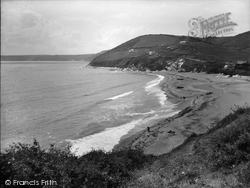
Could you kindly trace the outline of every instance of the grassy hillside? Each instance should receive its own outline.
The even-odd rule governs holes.
[[[94,150],[78,158],[69,152],[70,149],[60,150],[52,146],[46,150],[41,148],[36,140],[33,144],[15,144],[8,150],[0,155],[1,173],[1,185],[4,185],[5,180],[9,180],[30,181],[35,180],[41,185],[41,180],[54,180],[58,185],[53,187],[89,187],[93,188],[118,187],[134,187],[149,188],[154,187],[161,188],[181,188],[230,187],[246,188],[250,187],[250,106],[243,108],[239,108],[224,118],[211,130],[207,133],[202,135],[193,135],[183,144],[168,154],[156,157],[144,154],[142,150],[123,149],[118,151],[107,152]]]
[[[224,37],[218,38],[214,37],[204,38],[196,38],[184,36],[164,35],[149,35],[141,36],[126,42],[94,58],[90,65],[95,66],[103,66],[125,68],[129,68],[133,70],[158,70],[171,69],[173,65],[182,63],[179,67],[175,67],[176,70],[181,71],[199,71],[203,71],[207,72],[207,67],[210,62],[214,62],[221,67],[220,72],[228,73],[222,68],[228,63],[232,63],[237,64],[237,61],[249,61],[246,63],[247,70],[250,70],[250,32],[247,32],[233,37]],[[235,68],[234,67],[235,72],[230,72],[235,74],[239,73],[246,75],[248,71],[238,71],[236,66]],[[197,66],[185,65],[192,69],[186,69],[181,66],[187,64],[199,62]],[[180,44],[181,41],[186,41],[186,44]],[[199,68],[203,66],[203,69]]]
[[[127,186],[132,187],[150,188],[152,187],[163,188],[167,187],[172,188],[203,188],[208,187],[223,188],[221,187],[230,188],[235,187],[242,188],[246,188],[250,187],[250,107],[239,108],[217,123],[217,125],[207,133],[200,135],[193,135],[180,146],[168,154],[160,156],[150,167],[142,169],[135,174],[136,178],[129,182]]]

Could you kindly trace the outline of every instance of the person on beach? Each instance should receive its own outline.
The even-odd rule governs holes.
[[[147,131],[150,132],[150,127],[147,127]]]

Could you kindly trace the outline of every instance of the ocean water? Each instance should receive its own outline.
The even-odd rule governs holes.
[[[112,68],[95,68],[87,66],[88,62],[1,62],[1,149],[5,150],[12,142],[31,143],[35,137],[45,149],[52,143],[59,147],[65,147],[69,142],[72,146],[71,150],[78,155],[85,153],[93,149],[98,149],[110,150],[118,143],[120,139],[133,134],[155,123],[161,119],[177,113],[175,105],[167,101],[166,97],[159,86],[160,82],[164,79],[169,79],[160,75],[149,73],[123,71]]]

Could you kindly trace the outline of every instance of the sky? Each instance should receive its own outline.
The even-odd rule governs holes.
[[[65,54],[86,54],[97,53],[101,51],[111,49],[129,40],[142,35],[151,34],[159,34],[188,35],[188,31],[191,29],[188,24],[189,20],[193,18],[202,17],[205,19],[224,13],[231,12],[230,20],[238,24],[234,28],[234,32],[230,35],[236,35],[250,30],[250,0],[87,0],[73,0],[69,1],[55,0],[45,0],[41,1],[27,0],[1,0],[1,55],[10,55]]]

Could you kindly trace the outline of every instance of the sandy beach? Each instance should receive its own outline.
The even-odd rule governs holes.
[[[144,130],[128,138],[122,139],[115,149],[118,149],[124,147],[130,147],[134,148],[141,147],[147,155],[148,154],[161,155],[169,152],[180,145],[189,137],[194,134],[203,134],[213,127],[217,122],[239,106],[245,106],[250,104],[250,77],[228,77],[221,75],[198,73],[181,73],[162,71],[157,73],[171,78],[163,80],[160,85],[162,89],[165,93],[169,101],[177,105],[177,108],[182,111],[174,116],[161,121],[151,126],[150,131]]]

